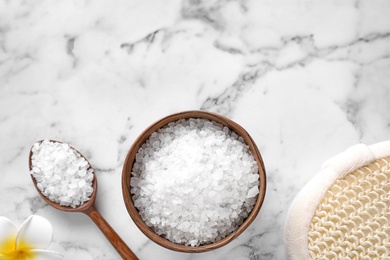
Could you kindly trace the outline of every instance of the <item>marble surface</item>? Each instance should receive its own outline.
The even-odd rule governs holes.
[[[97,207],[105,218],[141,259],[286,259],[282,236],[283,226],[288,207],[296,194],[309,179],[318,172],[323,161],[357,143],[370,144],[390,139],[390,1],[378,0],[330,1],[294,0],[259,1],[255,0],[175,0],[169,1],[147,0],[105,0],[13,1],[0,0],[0,214],[19,224],[31,214],[43,215],[52,222],[54,230],[52,249],[63,253],[66,259],[121,259],[94,224],[85,215],[60,212],[46,205],[33,187],[28,171],[28,151],[35,141],[46,138],[68,142],[87,156],[96,169],[99,184]],[[268,187],[264,204],[258,217],[246,231],[227,246],[208,253],[187,254],[170,251],[148,240],[133,223],[124,206],[121,188],[121,170],[127,151],[140,132],[157,119],[175,112],[193,109],[209,110],[229,117],[244,127],[252,136],[260,149],[266,166]]]

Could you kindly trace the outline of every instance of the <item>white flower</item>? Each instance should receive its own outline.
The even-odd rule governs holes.
[[[32,215],[22,224],[19,230],[7,217],[0,216],[0,260],[47,260],[62,259],[62,255],[54,251],[46,250],[49,246],[52,240],[52,227],[50,222],[46,219],[40,216]]]

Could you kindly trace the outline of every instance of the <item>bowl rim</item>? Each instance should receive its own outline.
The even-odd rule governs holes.
[[[258,214],[265,198],[266,186],[266,174],[263,160],[259,151],[253,139],[245,129],[235,122],[228,118],[212,112],[201,110],[190,110],[171,114],[156,121],[145,129],[135,140],[129,150],[123,163],[122,176],[122,193],[126,208],[130,216],[138,228],[150,239],[156,243],[164,247],[175,251],[191,253],[197,253],[209,251],[224,246],[233,240],[238,236],[251,224]],[[259,183],[259,193],[255,205],[249,215],[237,229],[224,238],[216,242],[210,244],[193,247],[174,243],[158,235],[149,227],[145,224],[134,205],[130,188],[130,184],[131,172],[136,154],[141,145],[149,138],[151,134],[169,123],[182,119],[188,119],[191,118],[199,118],[208,119],[228,127],[242,137],[250,149],[258,165]]]

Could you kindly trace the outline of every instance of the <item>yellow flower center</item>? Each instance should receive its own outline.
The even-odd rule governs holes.
[[[32,260],[35,258],[33,252],[29,251],[33,247],[24,241],[20,241],[17,249],[16,246],[16,237],[14,236],[6,240],[1,244],[0,245],[0,260]]]

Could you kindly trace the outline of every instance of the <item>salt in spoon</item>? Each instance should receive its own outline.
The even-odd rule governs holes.
[[[90,200],[81,205],[77,206],[75,209],[70,206],[62,206],[58,203],[52,202],[44,195],[42,193],[37,186],[37,183],[34,177],[31,175],[32,180],[38,192],[45,202],[56,209],[61,210],[67,212],[81,212],[89,216],[100,229],[102,232],[114,247],[123,259],[135,260],[139,259],[137,257],[119,236],[113,229],[106,221],[97,210],[94,203],[96,198],[97,192],[97,178],[94,172],[94,178],[92,183],[93,191],[92,195],[90,196]],[[93,169],[87,158],[74,148],[70,146],[69,147],[75,151],[88,162],[89,168],[87,169]],[[32,150],[33,146],[30,150],[29,159],[29,166],[30,172],[32,169],[32,157],[33,153]],[[50,142],[63,143],[59,141],[55,141],[51,140]],[[37,142],[41,143],[42,141]]]

